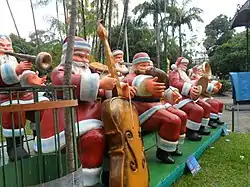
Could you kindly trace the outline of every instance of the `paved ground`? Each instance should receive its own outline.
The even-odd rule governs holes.
[[[250,132],[250,110],[246,111],[239,111],[238,116],[236,111],[235,113],[235,131],[244,132]],[[231,111],[229,111],[225,109],[223,113],[223,115],[222,120],[228,124],[228,128],[231,129],[232,125],[232,120]],[[214,97],[221,100],[225,105],[227,104],[231,104],[233,103],[232,96],[230,92],[226,93],[226,96]],[[250,109],[249,106],[248,109]]]

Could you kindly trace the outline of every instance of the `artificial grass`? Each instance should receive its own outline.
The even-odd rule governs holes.
[[[211,129],[211,133],[210,136],[203,136],[202,140],[197,142],[187,140],[186,139],[184,144],[179,146],[180,150],[184,153],[181,157],[175,157],[175,164],[170,164],[172,165],[160,163],[156,158],[155,156],[156,150],[156,146],[149,148],[151,147],[153,142],[155,146],[155,142],[154,134],[150,134],[145,137],[143,137],[145,149],[146,151],[147,162],[149,167],[150,177],[150,187],[165,187],[170,185],[184,174],[186,164],[185,163],[188,157],[192,154],[197,158],[199,158],[206,148],[219,138],[221,135],[223,126],[221,126],[216,129]]]
[[[170,187],[197,187],[201,186],[212,187],[245,187],[250,186],[250,134],[232,133],[229,135],[221,138],[212,145],[201,157],[199,161],[201,168],[200,172],[195,176],[193,176],[189,173],[180,178],[180,179]]]

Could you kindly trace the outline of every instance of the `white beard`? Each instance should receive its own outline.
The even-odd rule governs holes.
[[[7,63],[13,66],[14,67],[15,67],[19,64],[18,63],[15,57],[8,55],[2,55],[4,56],[0,56],[0,66],[6,63]]]
[[[89,69],[89,65],[88,63],[80,62],[73,61],[72,64],[72,72],[73,74],[77,74],[82,75],[82,74],[91,73],[91,70]],[[65,63],[65,55],[62,55],[61,60],[61,61],[60,65],[64,65]]]
[[[191,83],[191,81],[186,72],[181,69],[178,69],[179,75],[180,73],[180,78],[185,81],[189,83]]]
[[[72,64],[72,73],[75,74],[80,74],[80,75],[82,74],[91,73],[91,70],[89,68],[89,64],[87,63],[77,62],[73,61]]]

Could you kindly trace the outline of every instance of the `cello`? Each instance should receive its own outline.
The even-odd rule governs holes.
[[[115,64],[108,41],[107,33],[104,27],[100,21],[98,24],[97,33],[103,42],[105,50],[105,55],[109,72],[113,78],[117,79],[116,90],[118,96],[104,101],[102,104],[102,108],[101,115],[104,126],[105,135],[107,139],[109,148],[110,168],[109,186],[112,187],[149,187],[149,173],[143,146],[140,127],[138,114],[136,109],[132,102],[122,97],[122,91],[116,69],[114,65]]]

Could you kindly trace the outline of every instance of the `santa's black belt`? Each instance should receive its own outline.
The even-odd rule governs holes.
[[[160,99],[156,98],[152,98],[140,97],[135,97],[131,100],[133,101],[137,102],[135,101],[140,102],[160,102]]]

